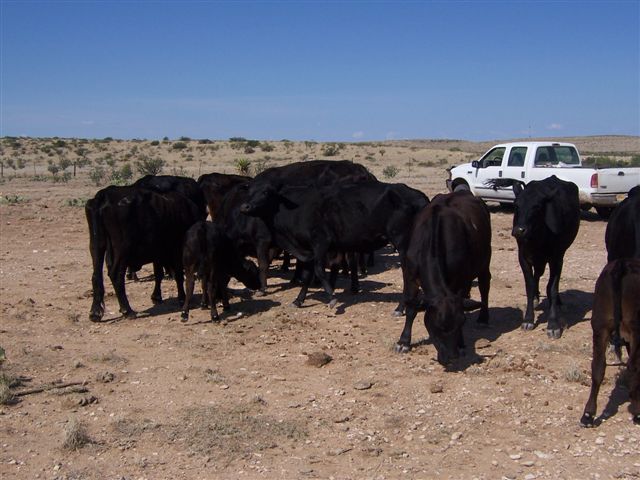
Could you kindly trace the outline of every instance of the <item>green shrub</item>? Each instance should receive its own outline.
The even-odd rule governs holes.
[[[340,144],[334,143],[325,144],[322,150],[322,155],[327,157],[336,156],[340,152],[341,148],[342,148]]]
[[[239,158],[234,161],[234,164],[237,170],[240,175],[248,175],[250,170],[250,167],[251,163],[249,159],[243,158]]]
[[[27,198],[16,194],[7,194],[1,197],[0,198],[0,204],[7,205],[16,205],[24,203],[25,203],[29,200]]]
[[[160,145],[160,142],[158,140],[154,140],[150,142],[151,147],[152,146],[156,146]]]
[[[82,198],[70,198],[72,199],[67,199],[65,203],[67,207],[84,207],[86,204],[87,200]]]
[[[383,176],[387,179],[393,178],[398,174],[399,170],[398,168],[392,165],[389,165],[384,168],[382,174],[383,172]]]
[[[172,149],[177,150],[182,150],[188,148],[187,144],[185,142],[179,141],[177,142],[176,142],[172,145]]]
[[[135,162],[136,169],[140,175],[157,175],[161,173],[166,163],[163,159],[159,158],[155,158],[144,156]]]
[[[263,152],[272,152],[275,148],[274,146],[266,142],[265,142],[261,144],[261,147],[260,147]]]
[[[102,185],[106,177],[106,172],[104,168],[100,165],[96,165],[90,170],[89,175],[90,180],[97,186]]]

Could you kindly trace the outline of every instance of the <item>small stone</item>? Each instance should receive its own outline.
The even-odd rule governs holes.
[[[366,390],[370,389],[373,385],[374,384],[368,381],[358,381],[353,387],[354,389],[359,390]]]
[[[454,432],[451,436],[451,440],[454,441],[456,441],[460,439],[463,435],[461,432]]]
[[[308,356],[306,364],[310,366],[314,366],[319,368],[327,364],[333,360],[331,356],[323,352],[314,352],[307,355]]]
[[[221,386],[220,384],[220,389],[227,390],[225,389],[229,389],[229,385],[223,384]]]
[[[510,457],[509,458],[515,461],[516,460],[518,460],[522,458],[522,455],[520,454],[512,454],[508,456]]]
[[[600,437],[597,437],[595,441],[596,444],[599,445],[603,445],[605,442],[604,438]]]
[[[534,464],[534,462],[529,460],[527,461],[520,462],[522,463],[520,464],[526,467],[532,467]]]
[[[536,475],[531,473],[524,475],[524,480],[532,480],[536,478]]]
[[[430,386],[430,392],[434,394],[443,392],[443,388],[442,384],[438,383],[435,383]]]
[[[272,379],[276,381],[285,381],[286,379],[285,377],[281,376],[273,376]]]
[[[341,416],[335,419],[334,420],[335,423],[341,423],[348,422],[350,419],[351,418],[347,415],[343,416]]]

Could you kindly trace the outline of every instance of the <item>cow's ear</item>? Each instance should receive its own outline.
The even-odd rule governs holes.
[[[513,191],[516,198],[521,194],[524,189],[524,187],[522,183],[517,181],[513,183]]]
[[[545,223],[550,230],[555,234],[558,234],[561,228],[561,222],[559,214],[555,205],[553,201],[548,200],[545,204],[545,211],[544,215]]]

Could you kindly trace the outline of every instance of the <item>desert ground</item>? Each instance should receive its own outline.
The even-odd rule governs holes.
[[[567,253],[560,287],[566,328],[560,340],[548,340],[545,330],[545,298],[536,314],[540,324],[530,333],[519,329],[525,303],[524,285],[511,232],[512,210],[490,206],[493,235],[489,327],[476,325],[477,312],[468,315],[464,333],[468,353],[451,372],[439,365],[421,320],[413,325],[414,349],[405,355],[392,350],[404,323],[391,315],[402,291],[398,256],[389,248],[378,253],[375,266],[361,282],[361,294],[349,294],[347,278],[339,279],[337,308],[327,308],[322,290],[313,287],[303,309],[289,306],[299,290],[289,287],[290,273],[280,273],[278,261],[271,266],[267,297],[255,298],[238,283],[231,282],[233,310],[219,323],[208,323],[209,312],[194,308],[188,323],[181,323],[173,280],[163,282],[164,304],[152,306],[149,265],[140,273],[141,281],[127,283],[127,295],[139,318],[122,320],[108,278],[105,323],[89,322],[91,265],[83,203],[108,182],[135,179],[144,159],[163,159],[165,172],[195,176],[212,171],[235,173],[243,164],[251,174],[262,168],[311,158],[344,158],[362,163],[382,180],[404,182],[432,196],[445,191],[446,167],[479,157],[493,142],[476,143],[451,140],[426,140],[341,144],[331,157],[324,156],[331,144],[277,141],[247,149],[245,142],[189,140],[143,141],[4,138],[2,142],[3,177],[0,181],[0,344],[6,356],[0,367],[0,477],[4,479],[215,479],[219,478],[352,479],[631,479],[640,477],[640,428],[631,422],[625,368],[610,360],[598,404],[599,426],[587,430],[578,425],[590,385],[591,339],[590,315],[595,281],[606,261],[604,238],[606,223],[591,212],[583,212],[577,239]],[[581,137],[572,139],[584,155],[628,160],[640,154],[640,137]]]

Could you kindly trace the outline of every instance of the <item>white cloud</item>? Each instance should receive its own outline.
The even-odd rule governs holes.
[[[562,125],[557,123],[553,123],[547,126],[548,131],[549,130],[561,130],[565,127]]]
[[[364,134],[364,132],[362,131],[357,131],[352,134],[352,138],[357,139],[363,138]]]

